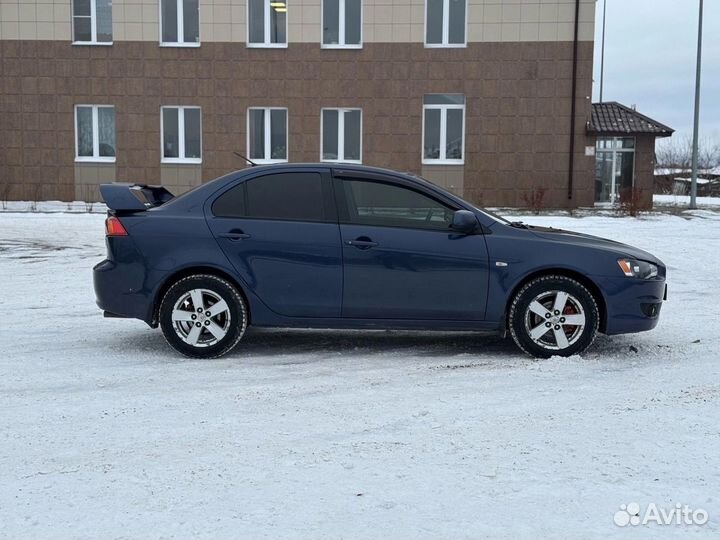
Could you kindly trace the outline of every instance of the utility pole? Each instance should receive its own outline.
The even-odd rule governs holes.
[[[699,0],[699,12],[698,35],[695,95],[694,122],[693,133],[692,164],[691,191],[689,209],[697,209],[696,201],[697,191],[698,161],[699,115],[700,99],[701,63],[702,41],[703,9],[703,0]]]
[[[604,0],[603,7],[602,35],[601,50],[601,65],[599,98],[599,102],[602,103],[603,101],[603,94],[604,72],[605,41],[606,16],[606,12],[607,0]]]

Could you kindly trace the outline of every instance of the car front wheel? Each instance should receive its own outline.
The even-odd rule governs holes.
[[[247,324],[247,312],[244,300],[235,286],[223,278],[212,275],[199,274],[180,279],[169,288],[162,299],[159,311],[159,321],[164,337],[171,346],[183,355],[196,358],[213,358],[223,355],[235,347],[244,334]]]
[[[532,356],[546,358],[554,355],[569,356],[582,353],[591,345],[596,336],[599,324],[599,312],[596,300],[588,289],[578,281],[565,276],[551,275],[533,279],[522,287],[514,297],[510,308],[508,324],[513,339],[523,351]]]

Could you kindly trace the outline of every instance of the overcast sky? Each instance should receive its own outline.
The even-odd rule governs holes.
[[[607,10],[605,50],[605,71],[603,101],[617,101],[629,106],[635,104],[638,111],[674,128],[677,136],[692,135],[698,16],[698,0],[607,0]],[[704,11],[700,131],[701,137],[712,137],[720,143],[720,0],[704,0]],[[596,39],[593,101],[599,101],[599,91],[603,0],[597,0],[596,13]]]

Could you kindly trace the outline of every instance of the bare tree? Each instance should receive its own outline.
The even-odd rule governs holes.
[[[692,138],[689,136],[666,139],[658,143],[656,151],[656,163],[657,167],[671,169],[690,170],[692,165]],[[702,170],[707,170],[720,166],[720,142],[714,139],[708,137],[704,137],[699,140],[698,149],[698,168]]]

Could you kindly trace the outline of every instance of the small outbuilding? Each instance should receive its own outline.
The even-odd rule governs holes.
[[[674,133],[673,129],[640,113],[633,108],[614,102],[592,103],[592,114],[587,126],[587,134],[596,137],[595,155],[596,159],[595,190],[595,205],[611,205],[620,203],[623,198],[632,197],[640,207],[651,207],[654,181],[656,137],[669,137]]]

